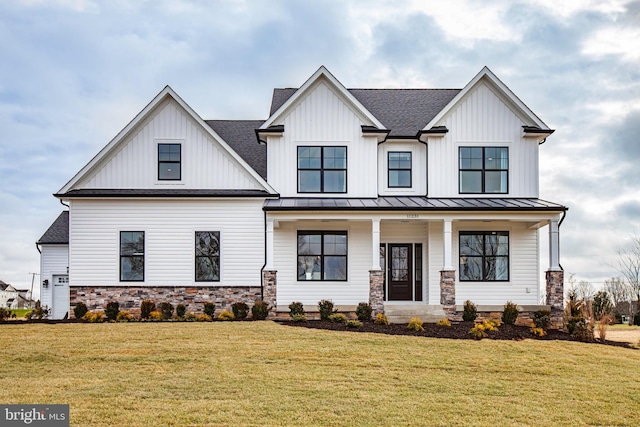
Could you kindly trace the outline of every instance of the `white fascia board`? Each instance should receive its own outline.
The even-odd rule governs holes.
[[[141,112],[137,114],[131,122],[123,129],[101,150],[70,180],[56,193],[61,194],[68,192],[79,181],[83,178],[123,140],[139,124],[146,119],[149,115],[165,98],[170,97],[175,101],[200,125],[202,129],[218,142],[223,149],[231,156],[257,181],[263,186],[265,190],[276,195],[277,192],[261,177],[210,127],[203,120],[168,84]]]
[[[486,65],[434,118],[422,129],[427,130],[432,128],[465,97],[470,93],[473,89],[482,79],[486,79],[508,99],[512,105],[516,107],[522,114],[530,119],[536,125],[542,129],[549,129],[547,125],[514,94]]]
[[[270,126],[283,115],[285,111],[299,99],[304,96],[305,92],[317,81],[323,77],[332,84],[335,89],[359,112],[363,115],[375,126],[380,129],[385,129],[384,125],[355,98],[329,71],[323,65],[282,105],[282,106],[264,122],[260,129],[266,129]]]

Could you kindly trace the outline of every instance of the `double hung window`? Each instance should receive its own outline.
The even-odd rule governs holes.
[[[120,231],[120,281],[144,281],[145,247],[145,240],[144,231]]]
[[[411,175],[412,169],[412,152],[388,152],[388,188],[410,188],[412,185]]]

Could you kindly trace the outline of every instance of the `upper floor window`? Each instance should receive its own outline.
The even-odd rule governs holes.
[[[297,252],[298,280],[303,281],[307,280],[324,281],[347,281],[347,231],[298,231]]]
[[[509,281],[509,233],[505,231],[473,232],[461,231],[459,234],[459,273],[460,281]]]
[[[332,146],[299,146],[297,153],[298,183],[298,193],[346,193],[347,189],[347,182],[346,178],[347,170],[347,151],[346,147],[340,146],[336,147]]]
[[[197,282],[204,281],[220,281],[220,231],[195,231],[195,279]]]
[[[508,178],[509,156],[507,147],[459,147],[459,193],[508,193]]]
[[[412,185],[411,175],[412,169],[412,152],[388,152],[388,187],[393,188],[410,188]]]
[[[181,180],[181,144],[168,144],[162,143],[158,145],[158,180]]]
[[[144,266],[145,244],[144,231],[120,231],[120,281],[144,281]]]

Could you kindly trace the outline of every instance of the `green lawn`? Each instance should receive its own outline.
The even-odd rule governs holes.
[[[15,314],[17,319],[23,319],[25,315],[26,314],[32,311],[32,309],[11,309],[11,312]]]
[[[572,342],[444,340],[316,330],[287,327],[268,322],[69,324],[20,324],[2,325],[3,344],[0,348],[0,373],[3,403],[70,403],[71,425],[268,426],[303,425],[332,426],[447,426],[640,425],[640,351]]]

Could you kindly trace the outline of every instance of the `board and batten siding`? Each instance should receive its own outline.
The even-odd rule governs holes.
[[[70,222],[70,256],[71,286],[118,286],[123,285],[148,286],[261,286],[261,269],[264,264],[264,218],[262,210],[264,199],[243,199],[183,200],[102,200],[72,200]],[[120,231],[145,231],[145,282],[119,282],[119,235]],[[220,231],[220,282],[195,282],[194,262],[195,252],[195,231]]]
[[[66,275],[69,262],[69,245],[53,245],[45,244],[40,246],[41,256],[41,261],[40,270],[41,274],[40,281],[48,280],[49,284],[48,288],[40,287],[41,291],[40,298],[42,306],[52,307],[53,275]]]
[[[355,113],[342,96],[321,79],[309,89],[309,93],[291,106],[289,111],[275,124],[284,125],[285,131],[281,137],[268,137],[267,154],[269,184],[284,197],[306,196],[319,197],[377,197],[377,137],[363,137],[361,125],[370,124],[362,117]],[[347,146],[347,194],[342,193],[310,194],[297,192],[297,146]]]
[[[280,222],[280,226],[274,234],[274,262],[277,273],[277,304],[280,308],[288,306],[292,301],[299,301],[312,307],[317,307],[318,302],[322,299],[331,299],[335,305],[356,305],[360,302],[369,302],[369,271],[371,267],[371,223],[366,221],[356,222],[339,221],[333,222],[299,221],[301,222]],[[339,282],[309,281],[297,281],[297,234],[298,230],[303,231],[323,231],[332,230],[348,232],[348,243],[347,268],[348,280]]]
[[[427,194],[427,161],[426,157],[427,153],[426,145],[420,142],[390,140],[378,145],[378,169],[380,172],[378,175],[378,190],[380,195],[385,196],[421,195],[423,196]],[[411,184],[411,188],[393,188],[388,186],[388,152],[411,152],[412,156]]]
[[[507,197],[538,197],[539,164],[538,155],[538,144],[535,138],[522,138],[522,126],[531,124],[517,114],[485,83],[481,83],[464,99],[438,122],[438,126],[446,126],[449,131],[442,137],[428,139],[428,184],[430,197],[460,197],[458,183],[458,147],[463,146],[504,146],[509,148],[509,177]],[[495,194],[474,194],[473,197],[495,197]]]
[[[155,188],[159,189],[168,188],[200,189],[204,188],[221,189],[263,189],[253,177],[209,134],[173,100],[166,100],[157,107],[154,113],[135,128],[119,145],[114,152],[101,161],[85,178],[76,184],[73,188]],[[181,181],[158,181],[158,143],[181,143]]]

